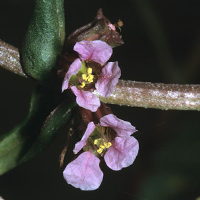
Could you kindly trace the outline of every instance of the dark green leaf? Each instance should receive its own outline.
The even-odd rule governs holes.
[[[53,71],[55,67],[56,62],[62,50],[63,45],[65,37],[64,9],[64,0],[47,0],[49,1],[41,0],[36,0],[34,12],[29,25],[27,33],[25,37],[23,46],[22,51],[22,58],[24,66],[25,72],[38,81],[49,82],[53,79]]]
[[[30,147],[33,143],[39,134],[44,121],[51,111],[55,105],[54,104],[49,102],[49,99],[52,99],[53,97],[52,91],[48,90],[42,86],[38,85],[32,95],[30,108],[28,116],[26,120],[9,132],[0,136],[0,174],[2,174],[8,171],[13,168],[19,164],[19,160]]]
[[[43,126],[40,134],[34,143],[28,151],[23,157],[20,161],[21,162],[23,162],[29,159],[41,151],[50,144],[63,127],[68,123],[72,116],[72,110],[75,106],[77,104],[73,103],[70,103],[64,102],[51,112],[51,113],[46,120]]]

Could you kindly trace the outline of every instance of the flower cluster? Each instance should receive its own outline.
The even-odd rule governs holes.
[[[93,121],[89,123],[85,132],[81,140],[75,145],[74,152],[75,154],[79,153],[83,148],[83,153],[80,154],[75,160],[68,164],[63,173],[63,175],[66,181],[73,186],[82,190],[93,190],[97,189],[100,185],[103,179],[103,173],[99,166],[100,161],[100,157],[104,157],[107,166],[113,170],[121,170],[122,168],[130,166],[134,161],[138,153],[139,147],[138,141],[134,137],[130,136],[137,130],[129,122],[121,120],[111,113],[100,118],[100,124],[95,125]]]
[[[65,75],[64,80],[62,86],[62,91],[66,90],[66,89],[70,88],[76,97],[76,101],[79,106],[92,111],[93,112],[97,111],[100,105],[100,101],[97,96],[93,93],[96,89],[101,96],[106,97],[110,95],[113,91],[117,83],[120,76],[121,76],[121,72],[117,62],[107,62],[112,54],[112,49],[107,43],[100,40],[96,40],[94,41],[82,41],[75,44],[73,49],[79,54],[79,58],[76,59],[70,66],[66,74]]]
[[[95,37],[99,40],[84,40],[74,43],[74,40],[68,40],[69,46],[73,46],[73,61],[68,63],[71,64],[66,67],[68,69],[64,77],[62,85],[62,93],[67,89],[71,89],[76,98],[76,103],[82,108],[79,108],[83,121],[84,127],[87,127],[80,141],[76,143],[73,152],[78,155],[74,160],[67,165],[63,172],[64,179],[73,186],[82,190],[95,190],[99,187],[103,179],[103,173],[100,168],[100,159],[104,158],[106,165],[113,170],[120,170],[131,165],[134,161],[138,153],[139,147],[138,141],[131,135],[136,131],[135,127],[130,124],[132,123],[119,119],[108,111],[104,111],[104,105],[95,94],[97,92],[104,97],[108,97],[113,91],[121,75],[121,71],[118,65],[118,62],[108,62],[112,54],[112,47],[123,43],[115,28],[116,25],[111,24],[102,14],[100,9],[98,16],[99,22],[103,32],[96,34]],[[77,33],[86,29],[80,29],[69,37],[70,39],[77,38]],[[91,28],[91,33],[97,30],[92,28]],[[76,59],[74,59],[74,52],[76,55]],[[85,37],[84,33],[81,37]]]

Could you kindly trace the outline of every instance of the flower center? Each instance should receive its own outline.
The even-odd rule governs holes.
[[[92,83],[94,79],[94,75],[92,73],[92,68],[87,68],[87,72],[82,74],[82,78],[83,80],[80,87],[83,88],[84,88],[86,84]]]
[[[107,149],[111,146],[112,146],[111,142],[104,142],[106,141],[102,138],[98,138],[100,139],[95,139],[94,142],[94,144],[98,147],[97,152],[99,154],[100,154],[105,150],[103,149]]]

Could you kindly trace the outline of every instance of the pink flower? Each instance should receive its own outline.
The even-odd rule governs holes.
[[[65,180],[70,184],[82,190],[90,190],[97,189],[100,185],[103,178],[103,174],[99,168],[99,164],[100,160],[99,157],[103,156],[107,166],[113,170],[120,170],[131,165],[134,161],[138,153],[139,147],[138,141],[130,135],[134,133],[136,130],[129,122],[119,119],[112,114],[110,114],[105,116],[100,119],[100,126],[98,125],[95,126],[93,122],[90,122],[87,127],[86,131],[81,140],[82,141],[77,142],[74,149],[74,153],[77,154],[82,148],[86,147],[87,151],[79,155],[77,159],[68,164],[66,168],[63,173]],[[112,131],[112,130],[114,130],[114,136]],[[111,129],[110,131],[106,129]]]
[[[91,121],[88,125],[86,130],[81,140],[82,141],[77,142],[75,145],[74,151],[72,151],[76,154],[84,147],[87,141],[87,140],[92,132],[94,131],[95,127],[94,123],[92,122]]]
[[[109,114],[104,116],[100,119],[100,122],[101,126],[108,127],[110,127],[116,131],[117,135],[121,137],[125,137],[129,136],[135,132],[136,132],[136,130],[134,126],[132,126],[130,122],[125,121],[118,118],[114,115],[113,114]]]
[[[95,156],[92,152],[88,151],[86,151],[79,155],[75,160],[68,164],[63,173],[64,178],[67,182],[67,183],[72,185],[77,188],[79,188],[82,190],[93,190],[97,189],[100,185],[103,179],[103,174],[99,166],[100,160],[99,158]],[[95,126],[93,122],[90,122],[87,127],[86,131],[81,140],[81,141],[77,142],[74,149],[74,153],[77,154],[85,145],[90,135],[94,130]]]
[[[87,61],[91,60],[96,62],[100,64],[102,66],[108,61],[112,54],[112,49],[107,43],[100,40],[97,40],[93,41],[85,41],[77,42],[74,47],[74,50],[79,53],[80,59],[83,61]]]
[[[116,137],[112,145],[105,154],[104,157],[105,163],[106,161],[107,166],[113,170],[121,170],[121,169],[129,166],[132,165],[138,153],[139,147],[138,141],[134,138],[134,137],[130,136],[125,138],[121,137]]]
[[[87,109],[88,109],[93,112],[97,111],[97,110],[100,105],[100,101],[96,95],[88,91],[85,91],[77,89],[75,86],[72,86],[71,88],[72,92],[76,95],[76,101],[79,106],[84,108]]]
[[[109,127],[116,131],[118,137],[116,137],[107,151],[104,156],[104,159],[108,167],[112,169],[113,170],[121,170],[122,168],[130,166],[134,161],[138,153],[139,147],[138,141],[133,137],[129,135],[133,134],[136,130],[135,127],[131,125],[131,123],[120,119],[115,116],[116,115],[110,114],[109,115],[103,116],[100,120],[100,125],[105,127]]]
[[[100,40],[96,40],[94,41],[83,41],[75,43],[74,50],[79,53],[79,58],[76,59],[70,66],[68,71],[65,75],[62,86],[62,91],[67,90],[65,89],[71,88],[76,97],[77,104],[82,107],[90,110],[93,112],[97,111],[98,107],[100,106],[100,102],[98,98],[92,92],[96,89],[101,96],[106,97],[110,95],[113,92],[114,88],[118,82],[119,77],[121,76],[121,72],[117,62],[110,62],[106,64],[112,54],[112,49],[107,43]],[[92,104],[88,104],[91,100]],[[88,94],[91,93],[91,95]]]
[[[100,161],[101,160],[94,155],[94,154],[89,151],[88,151],[79,155],[75,160],[68,164],[63,173],[64,178],[67,180],[68,184],[70,184],[77,188],[79,188],[82,190],[93,190],[97,189],[100,185],[103,179],[103,174],[99,166]]]
[[[121,72],[118,66],[118,62],[109,62],[102,70],[102,72],[99,77],[97,83],[96,82],[95,86],[98,92],[101,96],[106,97],[110,95],[113,92],[114,88],[118,82],[120,75],[121,77]]]

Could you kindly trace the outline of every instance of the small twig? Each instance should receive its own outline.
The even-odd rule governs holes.
[[[128,81],[120,80],[115,89],[113,93],[108,97],[104,98],[98,95],[96,91],[95,92],[104,103],[116,104],[121,105],[140,107],[149,108],[163,109],[165,110],[169,109],[182,110],[200,110],[200,85],[188,85],[170,84],[156,83],[144,82],[140,82]]]
[[[22,76],[27,78],[27,75],[23,72],[22,67],[20,63],[20,56],[19,52],[17,48],[10,45],[1,40],[0,41],[0,66],[14,73]]]
[[[67,141],[63,149],[60,154],[59,158],[60,168],[63,168],[65,157],[67,151],[70,141],[71,138],[73,134],[73,130],[71,127],[68,133]]]

